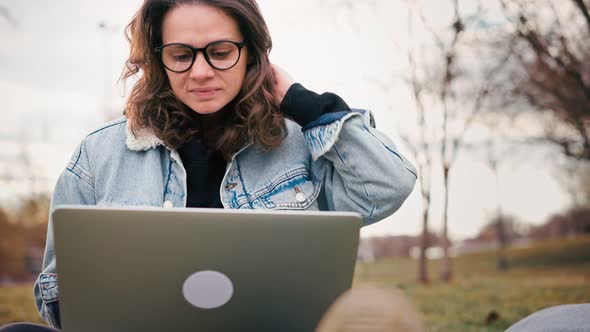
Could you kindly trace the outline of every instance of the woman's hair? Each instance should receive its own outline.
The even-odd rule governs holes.
[[[269,149],[280,145],[286,132],[283,116],[274,100],[274,79],[268,55],[273,45],[268,29],[255,0],[144,0],[143,4],[127,27],[126,34],[131,50],[122,75],[122,81],[140,73],[138,81],[134,84],[127,102],[125,112],[134,134],[140,129],[148,128],[170,148],[177,149],[196,135],[210,147],[220,151],[227,159],[247,143],[256,142]],[[173,93],[166,74],[154,49],[162,44],[162,23],[167,12],[174,7],[184,3],[209,5],[221,9],[235,19],[244,38],[248,52],[248,64],[244,81],[240,91],[234,100],[213,115],[204,116],[192,110],[181,102]]]

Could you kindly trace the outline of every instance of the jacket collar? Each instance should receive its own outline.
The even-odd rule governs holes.
[[[135,131],[135,136],[132,132],[130,126],[130,121],[127,121],[126,126],[126,144],[127,148],[133,151],[144,151],[157,148],[159,146],[165,146],[168,150],[172,150],[167,147],[162,140],[158,138],[150,128],[141,128]],[[232,156],[232,159],[241,152],[252,145],[254,144],[251,142],[244,146],[237,152]]]
[[[159,146],[165,146],[164,142],[156,136],[152,130],[148,128],[143,128],[136,130],[134,135],[130,127],[130,121],[127,121],[126,126],[126,145],[130,150],[135,151],[143,151],[158,147]]]

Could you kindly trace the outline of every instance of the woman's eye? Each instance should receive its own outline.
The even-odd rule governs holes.
[[[231,53],[231,51],[214,51],[210,52],[210,54],[211,57],[219,58],[223,58],[229,56]]]
[[[174,60],[179,61],[190,61],[192,59],[192,55],[188,54],[178,54],[180,55],[175,55],[173,56]]]

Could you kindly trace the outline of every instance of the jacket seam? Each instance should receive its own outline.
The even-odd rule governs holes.
[[[102,127],[94,131],[87,135],[87,137],[89,137],[99,132],[114,126],[120,125],[127,122],[127,119],[123,119],[116,122]]]
[[[80,144],[79,148],[78,155],[75,162],[74,163],[71,168],[73,169],[73,168],[77,166],[78,163],[81,156],[82,151],[82,147],[83,143],[81,144]]]
[[[373,218],[374,217],[374,213],[376,209],[376,206],[372,198],[374,198],[369,193],[365,184],[358,175],[358,174],[351,169],[346,163],[342,155],[338,150],[338,149],[335,143],[332,148],[333,148],[335,152],[338,156],[344,166],[352,173],[363,188],[365,194],[371,203],[371,207],[370,212],[368,218]]]
[[[321,185],[317,184],[316,182],[312,182],[313,191],[311,195],[307,197],[304,202],[288,203],[272,203],[273,207],[269,207],[270,203],[263,195],[258,198],[262,203],[266,209],[273,210],[289,208],[296,209],[307,209],[312,203],[318,199],[319,193],[321,189]]]
[[[243,204],[248,204],[251,210],[252,208],[253,210],[252,201],[249,196],[247,189],[246,191],[246,186],[243,180],[242,175],[240,168],[240,164],[237,158],[235,160],[238,176],[240,181],[242,185],[242,190],[244,191],[244,195],[247,199],[247,201]],[[242,206],[244,205],[239,205]]]
[[[266,185],[258,191],[254,192],[252,196],[254,200],[271,192],[280,184],[284,182],[292,179],[298,176],[308,174],[306,166],[301,166],[286,172],[286,173],[279,176],[271,180],[269,184]]]
[[[417,178],[417,174],[408,167],[406,162],[402,156],[396,151],[392,149],[388,146],[380,139],[369,130],[367,130],[367,132],[380,142],[386,149],[399,158],[402,163],[407,170],[411,173]]]
[[[90,184],[91,184],[94,182],[92,176],[82,168],[78,166],[77,166],[69,168],[73,172],[74,172],[82,178],[85,178],[86,182]]]
[[[82,181],[87,184],[92,188],[94,188],[93,184],[91,183],[87,180],[81,176],[72,169],[68,168],[66,168],[66,170],[75,176]]]
[[[76,161],[72,164],[65,168],[67,169],[73,173],[78,177],[83,180],[92,187],[94,187],[93,182],[93,178],[90,173],[89,173],[83,169],[84,168],[78,166],[81,157],[82,151],[82,147],[86,143],[82,142],[79,147],[78,156],[77,154]]]
[[[168,170],[168,174],[164,191],[163,197],[163,201],[167,200],[166,199],[166,196],[168,192],[168,188],[170,181],[172,172],[172,168],[173,160],[171,159],[170,158]]]
[[[246,192],[244,187],[245,196],[244,197],[243,202],[236,204],[238,209],[246,204],[250,205],[254,202],[264,196],[270,193],[280,184],[284,182],[292,179],[298,176],[305,175],[307,174],[307,169],[305,166],[301,166],[289,171],[284,174],[274,178],[270,181],[270,185],[264,185],[264,187],[256,191],[251,195]],[[241,182],[242,180],[240,175]],[[309,180],[309,176],[307,179]]]

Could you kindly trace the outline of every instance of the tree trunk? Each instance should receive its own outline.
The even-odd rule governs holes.
[[[452,269],[450,257],[449,253],[449,249],[450,245],[448,235],[448,213],[449,179],[449,171],[450,167],[446,164],[443,169],[444,177],[444,186],[445,198],[444,203],[443,226],[443,257],[441,271],[440,276],[442,281],[449,282],[452,278]]]
[[[428,217],[430,202],[425,200],[424,204],[423,213],[423,220],[421,240],[420,246],[419,267],[418,276],[419,274],[419,281],[424,284],[429,282],[427,271],[427,260],[426,253],[429,246],[428,235]]]
[[[497,262],[497,269],[501,271],[507,270],[508,266],[507,261],[505,256],[506,242],[506,236],[503,218],[501,211],[498,212],[496,225],[497,245],[497,256],[496,254]]]
[[[496,201],[497,207],[495,228],[497,248],[496,249],[496,266],[499,271],[503,271],[507,270],[508,264],[505,255],[505,250],[507,242],[507,238],[505,229],[504,220],[502,209],[501,198],[500,184],[498,172],[498,158],[492,155],[492,147],[489,147],[489,152],[490,156],[488,161],[496,182]]]

